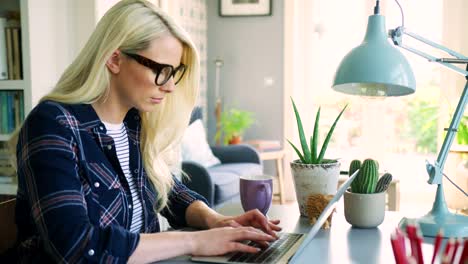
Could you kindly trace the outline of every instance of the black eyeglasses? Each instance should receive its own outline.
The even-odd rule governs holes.
[[[175,68],[171,65],[165,64],[161,64],[154,61],[138,54],[122,52],[124,54],[134,59],[135,61],[144,66],[151,69],[156,75],[155,80],[155,85],[161,86],[167,83],[172,76],[175,84],[178,84],[182,78],[186,70],[186,65],[182,64]]]

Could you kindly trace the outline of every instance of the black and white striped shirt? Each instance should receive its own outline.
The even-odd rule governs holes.
[[[108,135],[114,139],[116,153],[122,170],[128,182],[132,198],[133,208],[133,213],[131,217],[131,224],[130,231],[135,233],[139,233],[142,227],[142,206],[141,201],[137,187],[134,179],[130,171],[129,164],[129,144],[128,137],[125,125],[123,123],[119,124],[112,124],[103,122],[106,127]]]

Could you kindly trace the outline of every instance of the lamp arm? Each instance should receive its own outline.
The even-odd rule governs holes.
[[[431,62],[435,62],[440,64],[463,75],[468,79],[468,73],[467,69],[462,69],[453,65],[454,64],[468,64],[468,57],[434,42],[407,30],[402,27],[397,28],[389,31],[389,35],[395,45],[407,50],[415,54],[427,59]],[[446,129],[447,133],[441,148],[439,152],[437,160],[434,165],[433,165],[426,161],[426,169],[429,175],[428,183],[433,184],[441,184],[443,177],[443,169],[451,146],[453,142],[468,101],[468,81],[463,91],[452,119],[449,128]],[[438,58],[403,44],[402,39],[403,35],[406,35],[437,49],[438,49],[443,51],[456,58]]]
[[[427,59],[431,62],[435,62],[441,64],[441,65],[459,73],[464,76],[468,76],[468,71],[455,66],[453,64],[468,64],[468,57],[465,56],[442,45],[436,43],[417,34],[407,30],[407,29],[402,27],[398,27],[389,31],[389,35],[395,45],[400,47],[422,57]],[[402,39],[404,34],[432,47],[443,51],[456,58],[438,58],[404,44]]]

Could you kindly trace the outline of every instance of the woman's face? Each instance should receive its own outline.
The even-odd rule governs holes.
[[[155,110],[157,105],[163,101],[166,95],[176,89],[174,78],[170,78],[165,84],[159,85],[155,84],[156,72],[149,68],[141,64],[134,59],[120,52],[120,62],[118,74],[112,74],[115,81],[111,82],[111,86],[114,86],[114,91],[118,99],[125,107],[129,109],[133,107],[143,112],[150,112]],[[142,51],[136,53],[159,64],[164,64],[171,65],[174,69],[180,66],[183,49],[181,42],[170,34],[167,34],[152,41],[149,47]]]

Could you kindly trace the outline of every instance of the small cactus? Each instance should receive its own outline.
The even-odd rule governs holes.
[[[356,170],[360,169],[361,165],[361,161],[359,160],[354,160],[350,163],[349,174],[350,178],[354,173]]]
[[[354,173],[354,172],[361,168],[361,161],[359,160],[353,160],[350,164],[349,171],[349,173],[348,171],[350,178]],[[352,191],[353,190],[357,188],[357,183],[356,179],[352,182],[351,187]]]
[[[388,187],[390,184],[392,180],[392,176],[390,173],[386,173],[378,180],[377,185],[375,191],[375,193],[384,192],[388,189]]]
[[[376,188],[378,177],[378,166],[375,160],[370,159],[366,159],[363,163],[358,174],[353,183],[351,188],[352,192],[357,193],[374,193]]]

